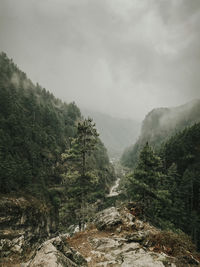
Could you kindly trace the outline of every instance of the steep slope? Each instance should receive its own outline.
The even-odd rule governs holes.
[[[77,122],[82,119],[79,108],[73,103],[67,104],[56,98],[53,95],[37,84],[36,86],[27,78],[26,74],[19,70],[17,66],[8,58],[5,53],[0,53],[0,126],[1,124],[0,134],[0,193],[8,193],[12,191],[26,190],[33,194],[38,194],[42,197],[46,197],[48,187],[61,182],[61,178],[60,173],[62,170],[58,168],[61,163],[61,155],[70,144],[70,139],[76,135],[77,127]],[[103,145],[99,139],[98,152],[94,155],[93,166],[99,170],[109,172],[109,160]]]
[[[127,176],[123,178],[123,193],[126,199],[141,202],[143,206],[143,210],[146,216],[153,224],[164,229],[180,229],[189,235],[198,248],[200,248],[200,218],[199,214],[200,208],[200,158],[200,122],[192,126],[187,128],[171,137],[168,141],[162,144],[156,153],[147,142],[141,151],[135,168]]]
[[[140,124],[136,121],[129,119],[116,118],[109,115],[94,111],[82,108],[81,111],[85,116],[89,116],[93,118],[96,124],[96,126],[100,134],[100,137],[107,149],[110,157],[115,157],[119,158],[126,147],[130,146],[136,139],[139,133],[139,130]]]
[[[32,194],[37,193],[45,196],[46,187],[51,183],[58,183],[59,179],[53,167],[58,160],[60,155],[66,146],[66,142],[69,142],[69,138],[74,136],[76,130],[75,126],[77,120],[82,117],[78,108],[74,103],[68,104],[63,103],[43,88],[37,84],[36,86],[27,78],[26,74],[19,70],[15,64],[3,53],[0,56],[0,123],[1,127],[0,132],[0,188],[1,193],[8,193],[12,191],[17,191],[27,189]]]
[[[0,266],[8,266],[3,264],[3,262],[8,263],[13,260],[15,262],[16,258],[24,257],[32,249],[42,242],[49,236],[57,229],[58,218],[55,211],[52,206],[41,201],[36,198],[29,195],[18,195],[20,196],[12,195],[7,195],[5,196],[1,196],[0,201],[0,249],[1,253]]]
[[[158,148],[161,143],[177,132],[183,130],[185,127],[193,125],[195,123],[200,121],[200,100],[195,100],[183,105],[178,107],[172,108],[160,108],[152,110],[151,112],[147,114],[142,124],[141,132],[138,140],[133,146],[128,148],[124,153],[121,158],[122,164],[128,167],[133,168],[136,163],[138,158],[139,152],[146,142],[149,142],[154,148]]]
[[[1,244],[5,249],[3,257],[11,253],[9,244],[23,240],[25,234],[31,237],[29,241],[32,239],[32,233],[39,233],[35,238],[35,243],[44,233],[44,238],[52,231],[56,231],[59,211],[61,204],[69,204],[71,195],[66,193],[66,185],[62,183],[62,176],[64,164],[62,160],[62,153],[70,147],[70,142],[77,134],[77,123],[83,120],[79,108],[73,103],[67,104],[56,98],[45,89],[38,85],[34,85],[20,69],[9,59],[5,53],[1,53],[0,56],[0,203],[1,209],[0,216],[0,220],[2,228],[1,237]],[[97,148],[90,156],[89,163],[95,171],[95,181],[92,181],[93,190],[88,193],[88,199],[95,202],[97,198],[103,198],[108,192],[109,187],[115,178],[113,169],[111,165],[105,148],[100,139],[98,137],[97,144]],[[70,216],[66,215],[67,223],[70,223]],[[78,201],[75,197],[72,210]],[[42,213],[47,214],[47,220],[46,222]],[[32,207],[32,202],[39,203]],[[32,219],[34,215],[38,221]],[[48,227],[52,229],[43,229]],[[54,227],[50,226],[54,223]]]
[[[177,212],[172,216],[171,220],[176,226],[191,236],[196,245],[200,248],[200,187],[200,122],[192,126],[187,128],[169,139],[162,147],[161,152],[162,157],[169,174],[168,181],[168,187],[165,188],[170,191],[172,196],[172,207]]]

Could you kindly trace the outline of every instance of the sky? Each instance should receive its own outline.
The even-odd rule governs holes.
[[[67,102],[75,101],[79,106],[110,114],[117,117],[132,118],[136,120],[142,120],[151,109],[158,107],[167,107],[176,106],[200,97],[200,0],[38,0],[0,0],[0,50],[5,52],[24,71],[33,82],[37,82],[58,97]]]

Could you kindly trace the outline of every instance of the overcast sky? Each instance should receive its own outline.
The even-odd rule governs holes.
[[[79,105],[122,117],[130,117],[141,120],[152,108],[163,106],[175,106],[200,97],[200,0],[37,0],[0,0],[0,50],[5,51],[30,78],[67,102],[74,101]]]

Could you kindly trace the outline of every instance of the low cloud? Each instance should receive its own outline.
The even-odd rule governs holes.
[[[199,70],[200,66],[200,2],[196,0],[143,0],[49,0],[45,1],[23,0],[16,1],[2,0],[0,4],[0,49],[6,52],[27,74],[34,82],[38,82],[59,97],[68,102],[73,101],[84,107],[91,108],[117,116],[134,118],[141,120],[150,109],[160,106],[175,106],[191,100],[200,97],[200,92],[199,88],[200,80]]]

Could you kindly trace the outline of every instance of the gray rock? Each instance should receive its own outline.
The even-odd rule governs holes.
[[[106,252],[110,251],[119,247],[119,241],[114,239],[115,238],[100,238],[102,239],[98,239],[98,240],[94,246],[98,251],[101,251]],[[95,241],[97,240],[96,238]]]
[[[149,251],[143,246],[143,242],[148,236],[150,232],[154,230],[147,224],[139,220],[125,209],[119,212],[116,208],[112,207],[101,212],[97,214],[95,222],[96,225],[99,230],[115,229],[112,234],[111,234],[106,237],[89,237],[88,240],[92,248],[92,254],[96,258],[101,260],[101,262],[98,261],[94,266],[98,266],[133,267],[176,267],[175,263],[176,259],[169,257],[163,253],[156,253]],[[113,226],[117,226],[116,228]]]
[[[115,236],[104,238],[90,238],[90,242],[94,250],[92,251],[92,255],[103,258],[101,262],[96,264],[95,266],[112,266],[119,267],[117,266],[127,267],[164,267],[168,264],[167,266],[171,267],[175,267],[175,264],[173,263],[173,259],[164,254],[155,253],[149,252],[142,248],[140,244],[135,242],[130,243],[126,243],[127,239],[117,237]]]
[[[122,227],[120,225],[116,230],[116,232],[121,233],[122,231]]]
[[[125,243],[122,248],[123,252],[125,253],[136,250],[140,248],[140,244],[138,243],[129,243],[127,244]]]
[[[55,267],[65,267],[78,266],[65,256],[52,245],[54,244],[49,243],[47,244],[46,244],[38,251],[33,259],[33,260],[30,261],[26,267],[40,267],[38,266],[45,267],[50,267],[48,266]]]
[[[161,267],[165,267],[164,261],[166,264],[166,257],[158,254],[153,255],[150,253],[149,253],[142,249],[140,249],[136,251],[129,251],[128,253],[124,253],[123,258],[123,263],[120,265],[123,267]],[[169,260],[167,265],[172,267],[173,265],[172,266]]]
[[[50,231],[54,231],[56,228],[56,222],[55,224],[56,217],[54,213],[53,215],[54,210],[44,204],[37,199],[33,197],[26,198],[25,196],[20,197],[16,197],[8,196],[6,197],[1,197],[0,202],[0,249],[2,253],[2,257],[9,254],[9,257],[19,256],[23,256],[27,248],[32,248],[40,242],[41,242],[50,235]]]
[[[111,207],[111,208],[106,209],[103,211],[98,213],[95,219],[95,224],[97,228],[97,229],[101,230],[105,230],[105,229],[109,230],[113,228],[113,227],[118,225],[122,223],[122,220],[120,214],[115,207]]]
[[[142,231],[137,231],[139,232],[132,233],[128,235],[125,236],[125,237],[127,241],[128,242],[140,242],[144,241],[148,234],[148,232]]]
[[[23,265],[25,267],[35,267],[39,266],[44,267],[70,267],[83,266],[87,266],[87,262],[82,256],[79,252],[75,251],[72,249],[70,249],[66,242],[63,241],[61,237],[57,237],[49,240],[43,243],[38,249],[38,250],[34,256],[30,261]]]
[[[135,219],[135,216],[130,213],[126,211],[124,214],[124,216],[128,222],[133,223],[131,222],[135,221],[136,217]]]
[[[135,228],[138,230],[143,230],[144,228],[144,222],[140,220],[136,219],[138,220],[135,220]]]
[[[75,263],[79,266],[87,266],[87,260],[78,252],[72,249],[72,258]]]

